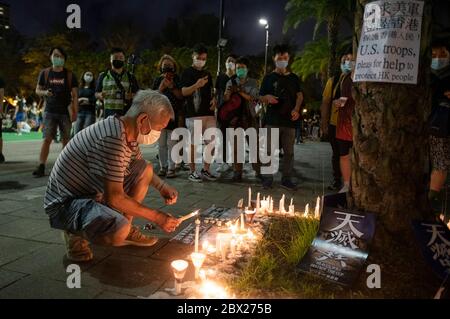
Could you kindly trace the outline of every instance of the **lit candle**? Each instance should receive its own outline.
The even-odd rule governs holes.
[[[241,229],[242,231],[245,230],[245,222],[244,217],[245,219],[244,213],[241,213]],[[249,208],[245,209],[248,210],[248,209]]]
[[[195,252],[198,253],[199,251],[199,238],[200,226],[201,222],[198,218],[195,223],[196,224],[195,241]]]
[[[257,194],[256,210],[256,214],[258,214],[260,210],[261,206],[260,197],[260,193]]]
[[[284,193],[280,201],[279,206],[279,212],[280,214],[284,214],[285,212],[285,206],[284,208],[285,202],[285,196]]]
[[[174,274],[175,280],[175,294],[180,296],[182,287],[182,282],[185,276],[186,271],[188,267],[188,263],[184,260],[176,260],[171,263],[171,266]]]
[[[273,199],[270,195],[269,200],[269,213],[273,213],[273,208],[274,204]]]
[[[248,207],[251,207],[252,206],[251,202],[252,196],[252,191],[250,187],[249,189],[249,194],[248,198],[249,196],[248,201]]]
[[[304,217],[307,218],[309,215],[309,205],[308,203],[305,207]]]
[[[321,200],[319,196],[317,199],[315,210],[315,217],[316,219],[320,219],[320,212]]]
[[[195,268],[195,278],[196,280],[199,279],[199,273],[202,266],[206,258],[206,255],[201,253],[192,253],[191,256],[191,258]]]

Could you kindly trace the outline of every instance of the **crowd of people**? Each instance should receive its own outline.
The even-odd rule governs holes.
[[[79,81],[76,75],[64,66],[69,57],[61,47],[53,47],[49,53],[50,66],[40,72],[35,92],[44,102],[44,111],[41,116],[35,103],[30,109],[21,98],[13,115],[17,124],[17,132],[22,132],[29,118],[42,128],[43,137],[38,166],[32,174],[37,177],[45,176],[50,145],[59,135],[63,149],[50,175],[44,206],[53,228],[64,230],[70,259],[78,261],[92,260],[89,242],[117,246],[129,245],[144,246],[154,245],[156,240],[141,233],[132,223],[133,217],[143,217],[155,223],[168,233],[178,228],[178,220],[170,215],[141,205],[149,188],[154,186],[169,205],[177,202],[178,192],[165,181],[175,177],[180,169],[189,171],[188,180],[195,184],[219,179],[211,169],[212,158],[203,158],[203,164],[195,160],[195,143],[191,141],[190,158],[185,164],[173,156],[173,149],[180,139],[174,139],[172,133],[178,128],[185,127],[193,137],[197,122],[201,123],[202,133],[211,128],[218,128],[223,134],[223,161],[216,172],[221,173],[233,170],[233,182],[241,182],[244,174],[243,163],[237,159],[237,141],[230,142],[226,133],[227,129],[267,128],[269,146],[275,128],[279,135],[281,187],[293,191],[297,189],[294,179],[294,145],[303,142],[304,134],[328,139],[332,149],[333,180],[328,189],[344,193],[350,191],[351,171],[351,150],[353,146],[352,114],[356,106],[352,94],[355,59],[351,53],[343,55],[341,61],[341,75],[329,79],[324,90],[320,116],[316,113],[307,122],[303,121],[304,97],[300,79],[288,69],[291,58],[288,46],[278,45],[273,48],[273,72],[267,73],[259,86],[257,79],[251,78],[250,59],[229,54],[225,63],[226,71],[218,76],[214,84],[212,74],[207,69],[208,49],[200,44],[192,49],[192,65],[180,72],[179,63],[169,55],[162,56],[158,65],[160,74],[151,89],[142,89],[133,73],[126,69],[126,52],[119,48],[112,49],[110,56],[110,68],[97,76],[87,69]],[[432,204],[440,201],[450,165],[450,141],[447,128],[435,125],[430,137],[432,170],[429,197]],[[448,114],[450,102],[450,54],[447,45],[433,45],[433,115]],[[262,169],[272,163],[261,162],[258,157],[251,165],[264,190],[273,188],[275,174],[264,174]],[[155,144],[159,146],[159,170],[154,172],[153,167],[144,160],[138,146]],[[203,145],[215,147],[216,140],[203,136]],[[3,110],[4,82],[0,78],[0,105]],[[0,129],[0,163],[4,161]],[[103,110],[98,114],[99,104]]]

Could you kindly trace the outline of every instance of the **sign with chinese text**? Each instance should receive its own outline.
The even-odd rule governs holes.
[[[441,223],[429,222],[421,222],[415,221],[413,224],[414,230],[423,254],[428,262],[441,279],[445,279],[450,273],[450,232],[446,225]]]
[[[329,199],[325,195],[324,204],[324,208],[318,234],[314,240],[311,247],[303,259],[298,266],[301,271],[307,272],[317,275],[333,282],[345,285],[352,285],[359,274],[368,256],[369,246],[375,233],[375,215],[371,213],[366,213],[356,212],[345,209],[327,206],[329,203],[342,203],[345,198],[345,194],[338,194]]]
[[[358,50],[354,78],[354,82],[380,82],[410,84],[417,84],[420,50],[423,11],[424,5],[423,1],[405,0],[385,0],[368,3],[365,8],[363,27]]]

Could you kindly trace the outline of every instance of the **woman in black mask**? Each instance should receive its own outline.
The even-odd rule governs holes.
[[[175,113],[175,119],[170,122],[166,128],[162,130],[160,139],[159,140],[159,152],[160,170],[158,175],[163,177],[172,178],[176,177],[175,170],[175,161],[179,161],[172,157],[172,148],[178,143],[178,139],[174,141],[171,137],[173,130],[179,127],[179,118],[181,111],[183,97],[181,91],[180,80],[177,74],[177,64],[174,58],[169,55],[164,55],[160,60],[158,67],[161,74],[155,81],[153,88],[168,97],[171,103]]]

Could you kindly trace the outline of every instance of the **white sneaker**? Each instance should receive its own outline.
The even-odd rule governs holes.
[[[344,185],[343,188],[337,193],[348,193],[350,189],[349,190],[349,185]]]
[[[230,170],[231,170],[231,166],[227,163],[222,163],[221,166],[220,164],[216,170],[217,173],[224,173]]]
[[[197,172],[194,172],[190,174],[188,179],[193,182],[200,183],[202,182],[202,178],[199,176]]]

